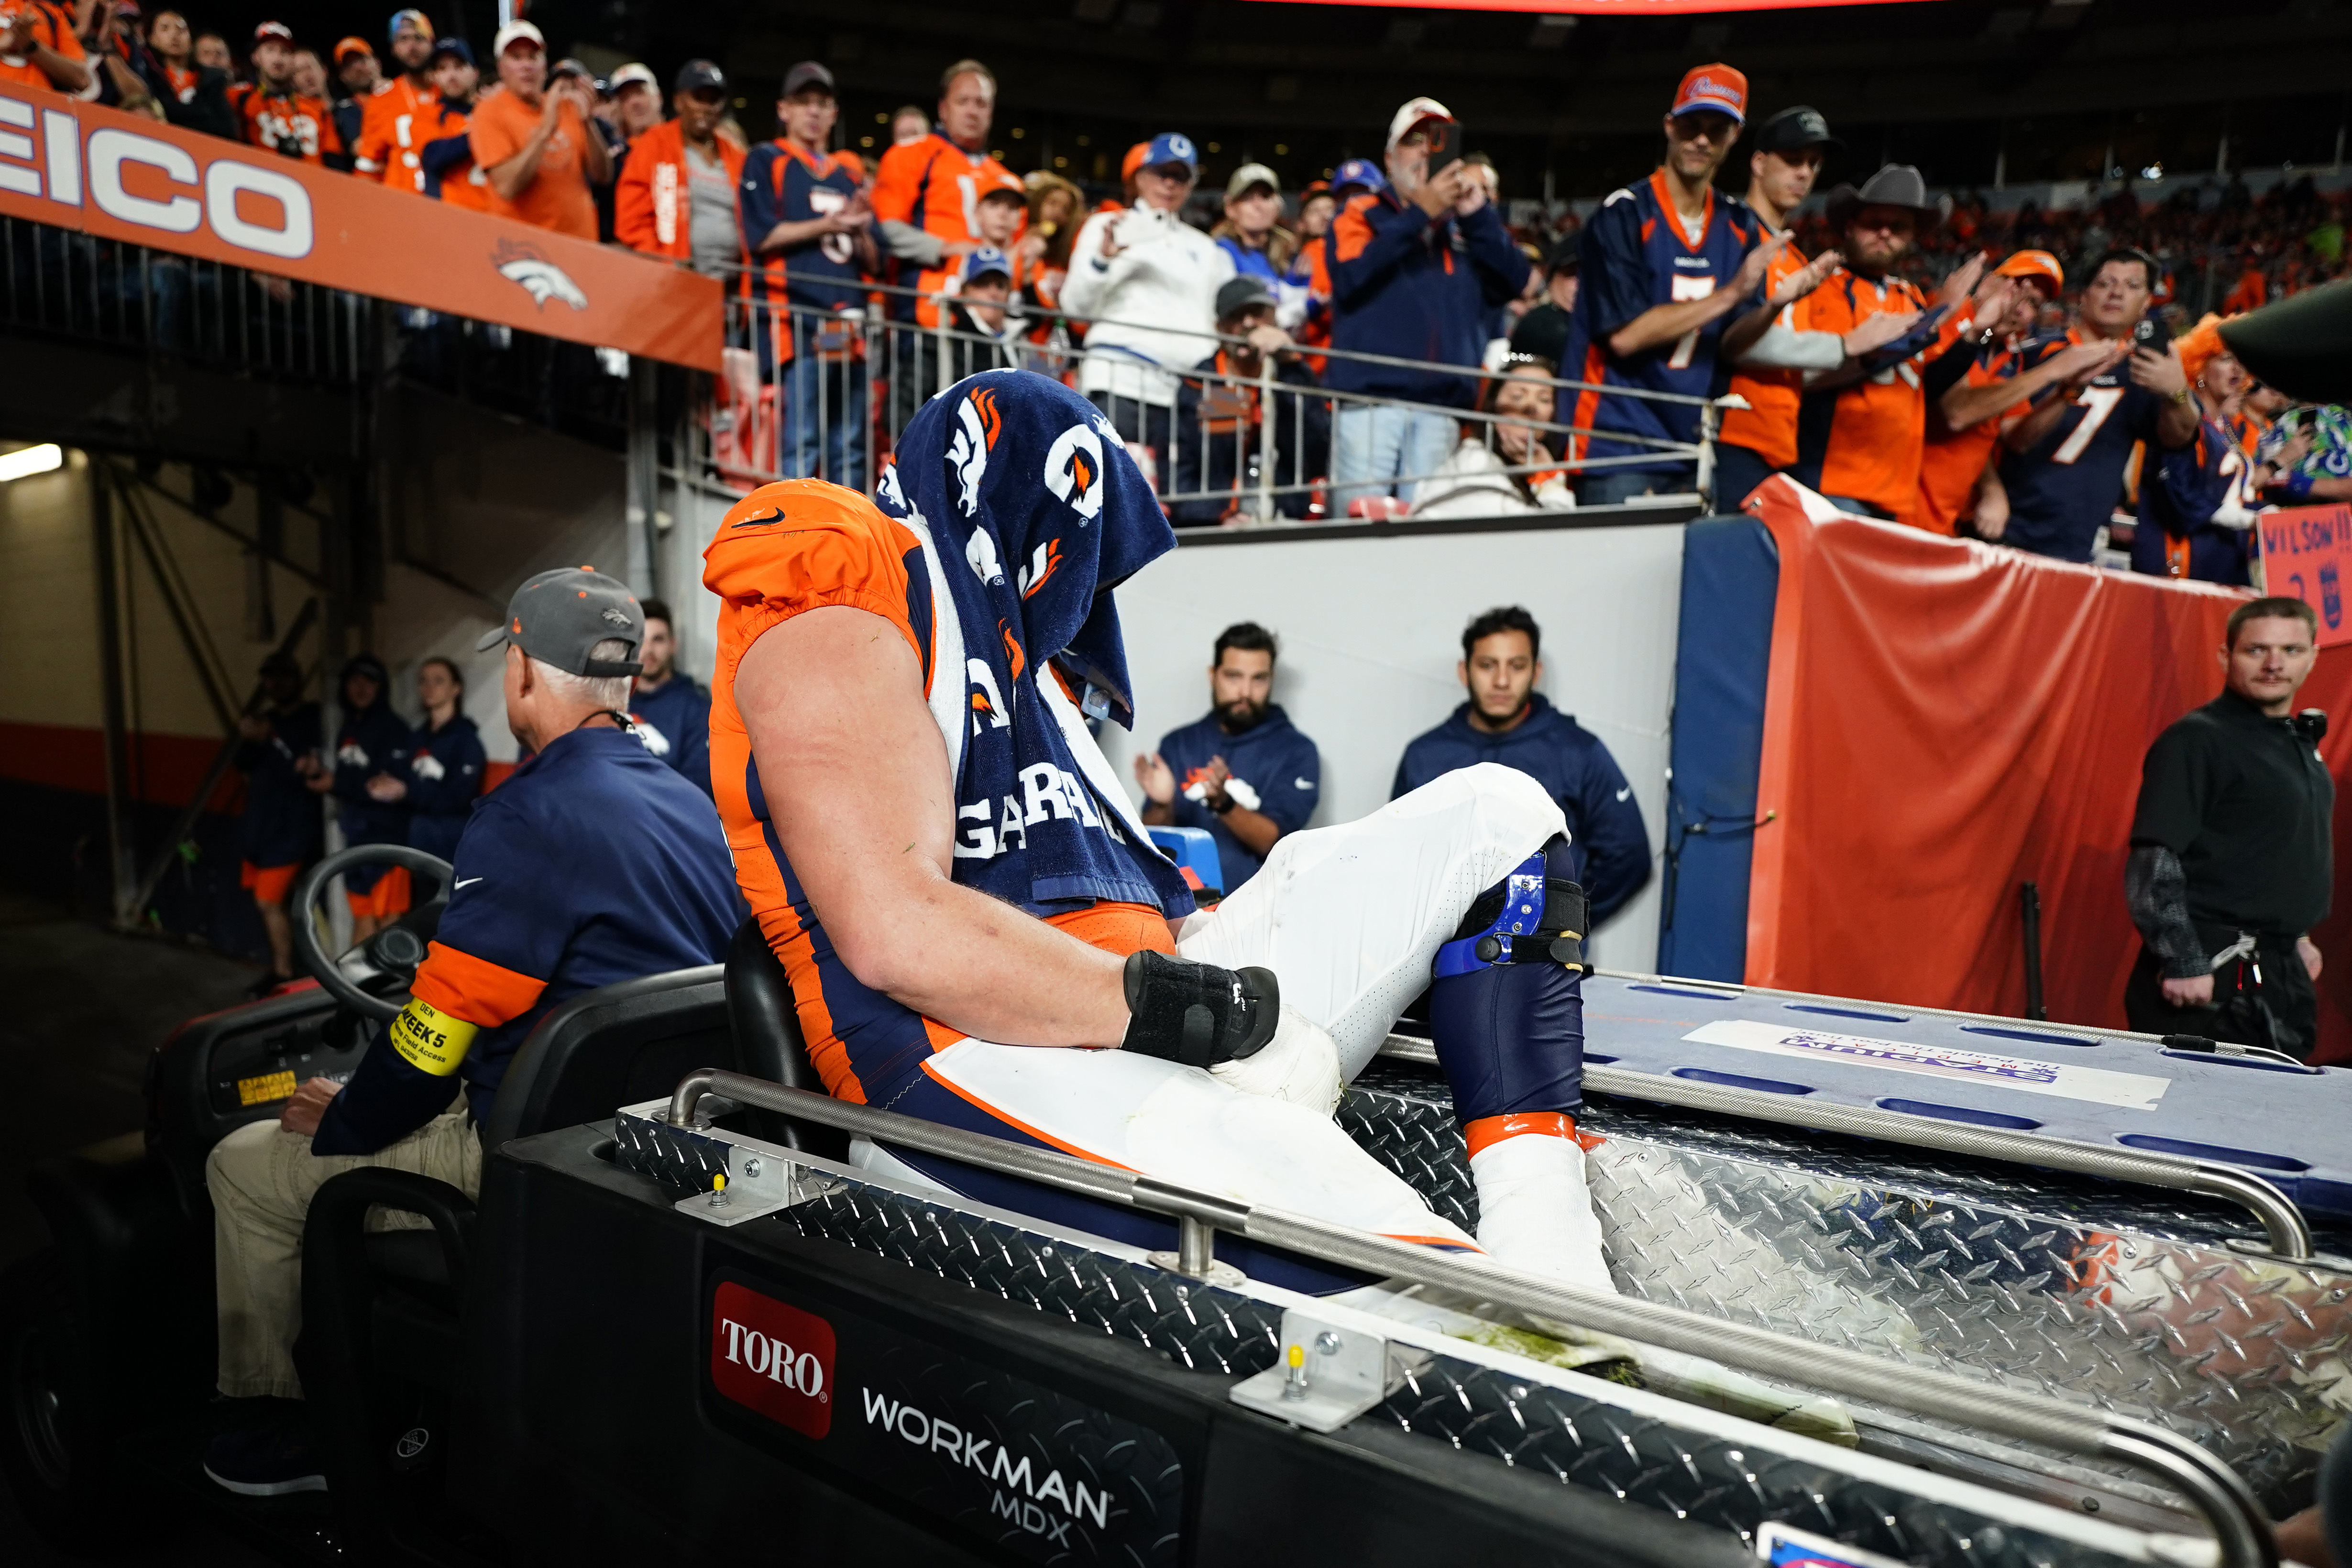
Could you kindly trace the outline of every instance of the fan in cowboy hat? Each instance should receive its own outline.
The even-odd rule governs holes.
[[[1842,232],[1859,211],[1867,206],[1889,206],[1911,210],[1918,215],[1918,226],[1923,230],[1947,215],[1950,204],[1948,196],[1930,202],[1922,175],[1914,165],[1887,164],[1874,173],[1858,189],[1849,183],[1839,186],[1826,196],[1826,217],[1833,232]]]

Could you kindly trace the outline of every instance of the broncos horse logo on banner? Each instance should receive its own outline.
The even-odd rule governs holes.
[[[971,517],[977,509],[980,487],[986,473],[989,455],[1004,428],[994,393],[985,386],[972,390],[958,405],[958,428],[948,452],[948,461],[954,466],[960,488],[959,507],[966,517]]]

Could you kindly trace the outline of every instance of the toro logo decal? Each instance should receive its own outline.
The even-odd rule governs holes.
[[[731,1282],[721,1282],[714,1299],[709,1369],[716,1392],[812,1439],[823,1439],[830,1430],[835,1345],[835,1331],[827,1320]]]

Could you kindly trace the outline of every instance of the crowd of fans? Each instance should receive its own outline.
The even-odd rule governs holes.
[[[834,77],[813,60],[786,74],[772,141],[748,144],[719,66],[689,61],[667,94],[642,64],[598,80],[520,20],[499,30],[486,67],[414,9],[394,16],[383,48],[350,37],[322,57],[274,21],[257,27],[240,70],[225,39],[130,0],[19,0],[0,71],[409,191],[726,277],[734,298],[730,348],[771,421],[746,468],[874,484],[894,434],[936,388],[979,370],[1018,366],[1061,375],[1100,407],[1186,526],[1332,516],[1490,515],[1712,491],[1725,507],[1781,471],[1861,513],[2075,559],[2126,547],[2145,570],[2246,581],[2254,506],[2352,491],[2341,412],[2295,412],[2251,382],[2195,309],[2248,310],[2343,269],[2343,203],[2302,182],[2254,197],[2241,182],[2144,204],[2127,184],[2092,207],[1992,211],[1979,195],[1931,201],[1916,170],[1892,164],[1819,196],[1813,186],[1841,145],[1820,113],[1796,105],[1751,125],[1746,77],[1721,62],[1687,72],[1664,115],[1664,158],[1651,178],[1528,233],[1507,224],[1497,172],[1441,102],[1415,97],[1392,114],[1380,162],[1355,159],[1297,191],[1255,162],[1204,192],[1193,140],[1168,131],[1128,150],[1117,193],[1097,198],[1050,171],[1018,177],[989,152],[997,82],[977,59],[946,68],[935,112],[910,104],[890,117],[891,144],[872,162],[843,145]],[[1713,432],[1703,407],[1727,392],[1742,400]]]

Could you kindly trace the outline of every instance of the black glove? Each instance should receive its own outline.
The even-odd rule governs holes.
[[[1254,1055],[1274,1037],[1280,1011],[1278,982],[1271,970],[1256,967],[1230,970],[1143,950],[1129,956],[1124,970],[1124,992],[1132,1015],[1121,1048],[1201,1069]]]

